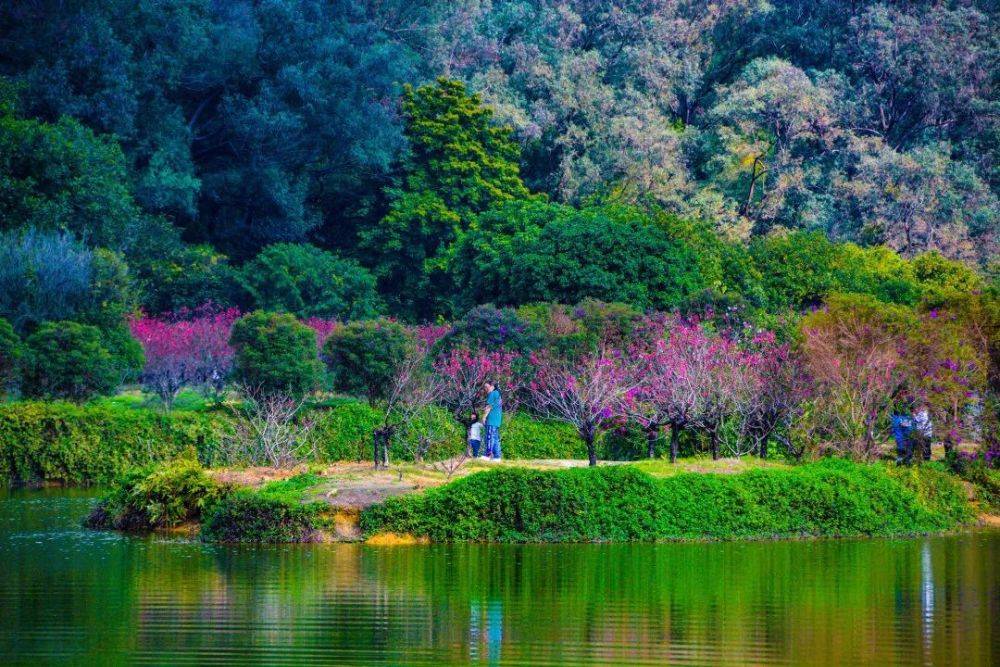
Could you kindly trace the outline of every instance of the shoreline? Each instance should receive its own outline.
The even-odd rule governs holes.
[[[947,533],[958,529],[1000,527],[1000,518],[973,503],[958,478],[933,466],[902,470],[886,465],[829,460],[795,466],[779,464],[741,468],[738,472],[688,472],[683,465],[666,477],[649,474],[654,464],[630,463],[593,467],[558,467],[537,462],[482,464],[453,479],[414,466],[391,472],[361,469],[358,464],[341,464],[328,469],[260,477],[260,471],[206,471],[191,460],[136,475],[108,492],[85,523],[90,528],[198,534],[203,541],[221,543],[304,542],[359,542],[374,545],[449,543],[637,543],[795,540],[822,537],[907,537]],[[134,505],[134,488],[153,489],[153,500]],[[160,505],[174,507],[175,516],[166,519],[157,513]],[[235,485],[234,477],[246,483],[249,475],[256,484]]]

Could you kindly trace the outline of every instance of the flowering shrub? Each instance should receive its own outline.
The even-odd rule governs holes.
[[[515,412],[523,388],[524,374],[518,371],[517,366],[520,356],[514,352],[474,350],[461,345],[439,355],[433,362],[434,374],[439,378],[441,386],[438,402],[452,413],[459,422],[466,423],[470,415],[484,400],[483,387],[486,380],[492,380],[504,395],[504,407],[507,412]]]
[[[635,392],[635,377],[627,368],[620,352],[602,350],[596,354],[582,356],[574,361],[559,360],[543,355],[536,355],[531,361],[537,370],[535,379],[529,384],[529,394],[532,408],[543,416],[570,424],[575,428],[587,447],[590,466],[596,466],[596,441],[613,425],[624,420],[626,413],[625,407]]]
[[[130,331],[142,346],[147,360],[140,379],[144,388],[158,396],[168,410],[178,393],[183,387],[198,386],[218,392],[223,391],[232,368],[233,351],[228,343],[233,323],[239,316],[239,311],[234,308],[212,313],[209,307],[193,311],[181,311],[162,317],[139,316],[130,320]]]

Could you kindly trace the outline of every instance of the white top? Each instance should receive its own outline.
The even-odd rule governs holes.
[[[481,440],[481,434],[483,426],[482,422],[477,421],[470,425],[468,433],[468,437],[469,441],[477,440]]]
[[[933,426],[928,411],[925,409],[917,412],[914,418],[915,426],[920,433],[926,437],[932,437],[933,433]]]

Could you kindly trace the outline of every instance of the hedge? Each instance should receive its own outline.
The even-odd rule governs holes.
[[[192,446],[197,451],[199,460],[206,465],[219,464],[219,439],[231,417],[227,412],[175,410],[167,414],[157,410],[104,403],[76,404],[61,402],[24,401],[0,404],[0,483],[56,482],[74,484],[107,483],[131,467],[168,460]],[[367,459],[371,453],[371,433],[380,418],[380,412],[359,400],[346,400],[329,407],[315,408],[318,459],[322,462]],[[502,431],[505,458],[586,458],[586,450],[571,427],[563,424],[534,420],[522,413],[508,419]],[[443,410],[435,410],[431,418],[437,431],[450,443],[439,454],[457,454],[465,445],[464,429]],[[391,453],[394,460],[407,460],[412,456],[397,440]],[[609,442],[606,454],[618,455],[621,449],[620,439]]]
[[[735,475],[686,473],[660,480],[629,465],[547,471],[517,468],[504,468],[475,474],[418,495],[391,498],[362,512],[361,527],[366,534],[389,531],[428,537],[435,541],[540,542],[643,541],[696,538],[742,538],[814,536],[891,535],[936,531],[955,527],[972,519],[969,506],[956,479],[933,470],[915,469],[903,477],[894,474],[885,466],[856,464],[841,460],[820,462],[784,469],[761,469]]]
[[[45,481],[79,484],[108,482],[129,468],[172,458],[192,446],[204,463],[212,463],[218,438],[219,417],[210,413],[180,412],[165,414],[150,410],[98,405],[78,405],[62,402],[25,402],[8,403],[0,407],[0,482],[36,482]]]

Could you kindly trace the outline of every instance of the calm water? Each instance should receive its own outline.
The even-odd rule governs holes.
[[[1000,532],[925,539],[642,545],[366,547],[358,545],[323,545],[264,548],[225,548],[160,537],[138,538],[84,531],[77,526],[93,500],[87,493],[69,491],[19,491],[0,496],[0,661],[32,663],[46,662],[259,663],[411,664],[416,663],[716,663],[1000,665]]]

